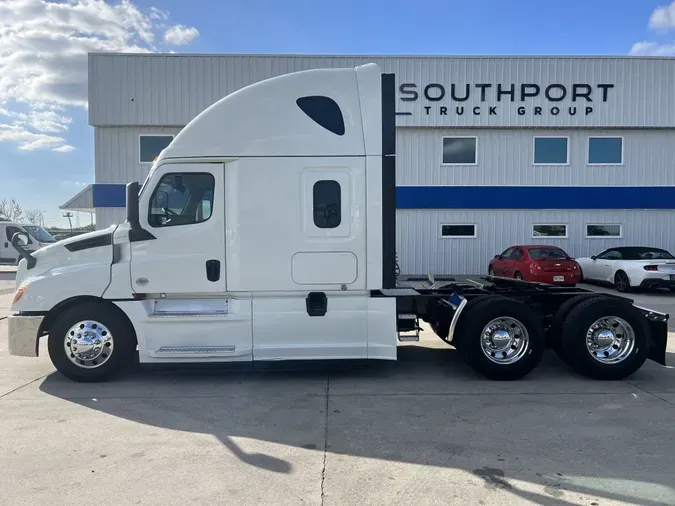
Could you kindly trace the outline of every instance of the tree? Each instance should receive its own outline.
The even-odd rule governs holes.
[[[26,220],[30,223],[36,225],[42,225],[43,221],[43,212],[38,209],[34,209],[30,210],[26,210],[25,213]]]
[[[0,219],[11,221],[19,221],[23,214],[23,209],[14,198],[10,202],[6,199],[0,199]]]

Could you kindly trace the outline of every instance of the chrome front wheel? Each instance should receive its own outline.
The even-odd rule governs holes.
[[[84,320],[77,323],[70,327],[65,336],[64,342],[65,352],[70,361],[76,365],[86,369],[90,369],[99,367],[106,363],[114,351],[114,342],[113,335],[107,327],[98,321],[92,320]]]
[[[48,351],[53,364],[60,373],[72,380],[82,382],[103,381],[114,377],[127,370],[135,363],[137,342],[134,327],[124,312],[113,304],[103,301],[87,301],[72,306],[63,311],[48,329]]]

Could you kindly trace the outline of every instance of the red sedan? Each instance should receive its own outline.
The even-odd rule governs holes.
[[[537,245],[517,245],[509,248],[500,255],[496,255],[489,265],[488,274],[492,276],[505,277],[559,285],[569,285],[573,286],[580,282],[581,274],[579,266],[566,252],[557,246]]]

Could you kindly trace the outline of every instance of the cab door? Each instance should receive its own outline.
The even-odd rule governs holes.
[[[141,195],[139,203],[140,225],[154,237],[154,239],[143,238],[131,244],[131,282],[133,291],[137,293],[164,294],[187,294],[191,295],[221,293],[226,290],[225,249],[224,183],[223,164],[205,164],[166,164],[158,167]]]

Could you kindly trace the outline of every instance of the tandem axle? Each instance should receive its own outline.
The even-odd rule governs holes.
[[[479,281],[454,281],[438,287],[432,278],[427,289],[403,288],[381,291],[380,296],[397,298],[397,328],[400,342],[419,341],[420,320],[429,324],[436,335],[456,348],[473,368],[492,379],[517,379],[529,373],[538,364],[545,348],[552,347],[562,360],[583,375],[599,379],[621,379],[637,371],[648,358],[664,366],[669,315],[634,305],[632,300],[625,297],[594,292],[579,288],[561,287],[512,279],[488,276]]]

